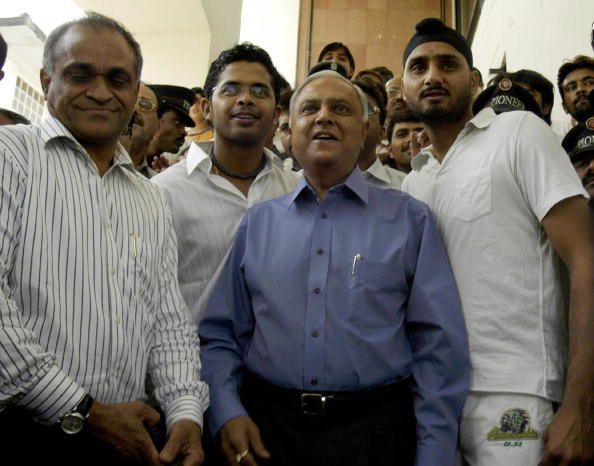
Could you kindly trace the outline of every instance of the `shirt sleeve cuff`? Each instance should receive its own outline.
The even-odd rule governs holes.
[[[208,416],[210,428],[213,436],[217,436],[225,423],[234,418],[241,416],[249,416],[238,397],[237,396],[220,397],[217,401],[213,393],[211,396],[211,407]]]
[[[188,395],[180,397],[173,401],[166,407],[165,411],[167,432],[169,432],[173,424],[178,421],[183,419],[192,421],[199,425],[203,431],[203,415],[206,407],[198,397]]]
[[[563,200],[576,196],[582,196],[586,199],[590,199],[588,193],[581,187],[577,187],[573,185],[567,185],[558,188],[548,195],[535,209],[535,213],[540,223],[552,207]]]
[[[30,391],[16,403],[17,405],[24,408],[32,413],[35,420],[44,425],[50,425],[59,421],[61,415],[75,408],[75,407],[85,394],[85,390],[81,387],[72,379],[56,366],[52,366],[48,371]]]

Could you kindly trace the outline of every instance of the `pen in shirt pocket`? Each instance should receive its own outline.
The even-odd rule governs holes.
[[[360,253],[355,254],[355,255],[353,259],[352,268],[352,276],[354,276],[358,262],[362,259],[362,257]]]
[[[135,234],[133,233],[129,236],[131,237],[132,245],[132,253],[134,258],[138,257],[137,256],[137,239]]]

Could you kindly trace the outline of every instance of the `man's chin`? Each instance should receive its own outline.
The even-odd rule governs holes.
[[[590,117],[594,116],[594,110],[589,104],[586,106],[583,105],[579,108],[575,108],[575,114],[574,118],[579,122],[583,122],[587,121]]]

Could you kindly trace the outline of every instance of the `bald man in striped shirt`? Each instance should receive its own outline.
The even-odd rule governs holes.
[[[179,461],[188,466],[202,463],[201,429],[203,412],[208,404],[208,389],[199,379],[198,339],[177,284],[177,247],[170,214],[158,189],[135,172],[131,159],[117,141],[131,116],[138,90],[142,59],[138,44],[122,26],[107,17],[91,14],[57,28],[46,40],[41,77],[50,115],[41,125],[18,126],[0,130],[0,396],[0,438],[3,464],[119,465],[142,464],[155,466]],[[167,436],[160,445],[154,434],[160,415],[144,402],[147,370],[155,384],[155,395],[164,413]]]

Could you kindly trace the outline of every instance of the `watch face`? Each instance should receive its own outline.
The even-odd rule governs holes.
[[[76,434],[82,431],[85,422],[85,418],[79,413],[70,413],[66,415],[62,418],[60,422],[60,426],[65,433],[70,434]]]

